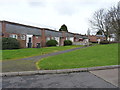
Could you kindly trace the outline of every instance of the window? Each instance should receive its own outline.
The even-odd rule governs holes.
[[[46,41],[50,40],[50,37],[48,37],[47,36]]]
[[[67,37],[67,40],[70,40],[70,37]]]
[[[40,37],[36,36],[37,39]]]
[[[55,40],[55,37],[50,38],[54,40]]]
[[[10,37],[13,38],[17,39],[19,37],[15,34],[11,34]]]
[[[24,40],[25,40],[25,35],[21,35],[21,39]]]

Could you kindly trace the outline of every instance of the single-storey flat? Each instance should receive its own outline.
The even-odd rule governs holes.
[[[43,28],[27,25],[22,24],[8,21],[0,21],[0,37],[9,37],[16,38],[20,43],[21,48],[31,47],[32,49],[32,47],[35,48],[39,46],[41,47],[45,47],[46,46],[46,42],[51,39],[53,39],[57,41],[58,42],[58,46],[63,46],[64,44],[64,40],[71,40],[73,42],[79,42],[82,38],[82,40],[87,39],[88,39],[88,37],[83,35],[69,32],[60,31],[52,30],[47,28]]]

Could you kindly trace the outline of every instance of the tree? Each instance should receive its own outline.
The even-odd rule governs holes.
[[[100,30],[98,31],[97,31],[96,35],[103,35],[102,31]]]
[[[106,15],[107,15],[105,10],[103,9],[99,9],[101,10],[96,11],[93,16],[93,19],[91,20],[90,21],[92,27],[91,28],[95,30],[96,30],[97,33],[99,33],[103,34],[106,38],[106,41],[108,39],[109,35],[109,27],[107,26],[106,19]]]
[[[59,30],[60,31],[64,31],[68,32],[68,31],[67,27],[64,23]]]
[[[100,35],[104,35],[106,38],[107,41],[111,36],[111,34],[115,34],[117,42],[119,40],[120,42],[120,3],[119,1],[118,6],[111,7],[111,8],[107,10],[103,9],[101,9],[95,12],[93,16],[93,18],[94,19],[90,20],[91,28],[96,31],[96,34]]]
[[[116,41],[120,41],[120,7],[118,3],[118,6],[114,7],[116,6],[110,8],[108,15],[109,17],[109,22],[111,30],[111,32],[115,34],[116,38]],[[120,2],[119,1],[119,3],[120,3]]]

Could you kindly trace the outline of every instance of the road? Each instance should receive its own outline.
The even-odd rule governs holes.
[[[2,86],[4,88],[117,88],[116,86],[110,83],[99,77],[98,77],[90,72],[80,72],[76,73],[62,74],[54,74],[38,75],[34,75],[24,76],[8,77],[3,77]]]

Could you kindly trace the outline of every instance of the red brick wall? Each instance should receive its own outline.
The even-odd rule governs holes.
[[[88,37],[90,42],[97,42],[97,36],[93,35],[89,36]]]
[[[9,37],[9,35],[6,31],[6,23],[5,22],[1,22],[2,26],[2,30],[3,36],[1,37]]]
[[[41,37],[41,46],[44,47],[46,46],[46,42],[45,31],[43,28],[41,31],[42,36]]]
[[[0,23],[2,24],[2,30],[3,36],[1,37],[10,37],[10,34],[10,33],[7,33],[6,30],[6,23],[4,22]],[[15,34],[19,37],[16,39],[20,42],[20,46],[21,48],[25,48],[26,46],[26,40],[21,40],[20,35],[21,34],[12,33],[11,34]]]
[[[26,40],[22,40],[18,39],[18,40],[20,43],[20,48],[26,48]]]
[[[35,36],[31,37],[33,38],[33,47],[36,48],[37,47],[37,43],[40,43],[41,45],[41,37],[39,36]]]
[[[64,44],[64,40],[66,40],[65,32],[63,30],[62,33],[62,37],[60,37],[60,44],[58,45],[63,46]]]
[[[105,40],[105,37],[100,37],[93,35],[89,36],[88,37],[91,43],[92,42],[97,42],[97,39],[100,39],[101,41]]]

